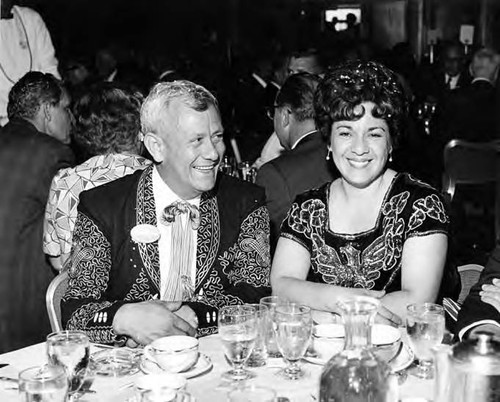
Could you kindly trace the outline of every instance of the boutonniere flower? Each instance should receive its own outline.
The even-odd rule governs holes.
[[[140,224],[133,227],[130,232],[131,238],[133,242],[138,243],[151,243],[157,241],[160,237],[160,232],[156,226],[148,224]]]

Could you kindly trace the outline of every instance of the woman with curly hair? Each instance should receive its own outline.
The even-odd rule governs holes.
[[[392,154],[405,127],[408,105],[401,86],[395,74],[383,65],[373,62],[354,62],[337,67],[319,84],[314,101],[317,127],[328,143],[328,159],[332,159],[341,174],[339,178],[319,188],[311,190],[297,197],[283,222],[272,266],[271,281],[273,293],[289,300],[308,305],[314,309],[335,312],[337,300],[352,295],[366,295],[380,298],[382,306],[379,310],[379,320],[398,324],[405,315],[406,305],[416,302],[435,302],[438,297],[447,255],[449,218],[439,194],[435,189],[405,173],[399,173],[388,167]],[[458,273],[449,269],[450,279],[445,286],[453,293],[457,291]]]
[[[143,149],[140,137],[140,108],[143,96],[111,83],[100,83],[92,87],[78,98],[74,106],[75,123],[72,140],[78,154],[85,157],[86,161],[76,167],[59,170],[52,182],[45,214],[43,247],[56,271],[62,269],[71,251],[73,230],[75,225],[80,193],[130,174],[149,165],[151,162],[140,155]]]

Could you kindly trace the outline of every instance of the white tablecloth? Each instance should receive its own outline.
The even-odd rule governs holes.
[[[318,400],[319,378],[322,367],[305,362],[303,367],[308,373],[307,377],[296,381],[288,381],[277,376],[275,374],[283,364],[280,360],[272,359],[269,365],[254,370],[257,377],[250,382],[274,388],[280,396],[287,396],[291,402],[310,402]],[[213,364],[212,370],[198,377],[188,380],[187,390],[196,397],[197,402],[217,402],[226,400],[227,390],[221,388],[221,374],[230,368],[224,357],[221,343],[218,335],[200,338],[200,352],[209,356]],[[133,387],[123,388],[123,386],[130,383],[143,374],[139,372],[132,376],[118,378],[96,377],[92,386],[96,394],[86,394],[81,401],[98,401],[123,402],[133,396]],[[9,363],[9,366],[0,369],[0,376],[17,377],[19,371],[31,366],[46,364],[45,344],[41,343],[15,351],[0,355],[0,363]],[[409,375],[407,380],[400,388],[400,398],[421,397],[431,400],[433,392],[433,381],[418,379]],[[17,391],[8,389],[12,384],[1,381],[0,386],[0,401],[4,402],[19,401]]]

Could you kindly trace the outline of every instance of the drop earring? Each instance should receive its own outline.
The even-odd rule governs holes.
[[[388,161],[391,162],[393,161],[392,154],[391,152],[389,155]]]
[[[332,152],[331,148],[328,148],[327,155],[326,154],[326,159],[328,162],[331,158],[331,154]]]

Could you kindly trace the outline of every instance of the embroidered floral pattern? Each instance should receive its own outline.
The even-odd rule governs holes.
[[[92,220],[82,213],[78,213],[76,228],[74,235],[75,248],[72,257],[72,268],[69,273],[70,275],[68,289],[64,297],[64,301],[70,298],[100,298],[102,294],[106,289],[109,278],[109,270],[111,263],[110,243]]]
[[[433,194],[422,199],[419,199],[414,202],[413,207],[413,213],[410,219],[408,227],[409,231],[413,230],[421,226],[425,219],[428,217],[443,223],[446,223],[448,220],[443,204],[437,195]]]
[[[269,250],[269,215],[266,207],[261,207],[254,211],[243,221],[237,243],[224,252],[219,258],[224,273],[232,285],[240,283],[246,283],[256,287],[265,286],[269,286],[270,255]]]
[[[91,321],[97,312],[110,307],[113,304],[109,302],[104,302],[100,303],[93,303],[85,304],[74,312],[67,324],[67,330],[80,330],[84,329],[92,342],[97,343],[111,343],[114,341],[115,335],[111,325],[96,326],[88,325]]]
[[[412,178],[408,175],[401,174],[395,178],[389,189],[381,209],[375,229],[353,235],[342,235],[333,233],[327,229],[329,225],[326,203],[328,186],[309,192],[292,205],[282,227],[282,236],[295,240],[308,249],[311,255],[311,269],[308,279],[339,286],[372,289],[383,289],[390,285],[396,278],[401,266],[403,246],[409,232],[418,229],[426,233],[446,232],[448,219],[444,206],[436,192],[433,188]]]
[[[196,284],[197,292],[199,287],[203,282],[212,266],[219,250],[220,238],[220,225],[218,205],[214,196],[209,196],[203,194],[200,204],[200,226],[197,235],[197,259]]]
[[[136,218],[137,224],[148,224],[156,227],[157,223],[152,182],[152,167],[148,167],[142,174],[138,184],[136,203]],[[137,246],[146,270],[152,281],[159,289],[160,285],[160,276],[159,261],[158,242],[157,241],[150,243],[138,243]]]

